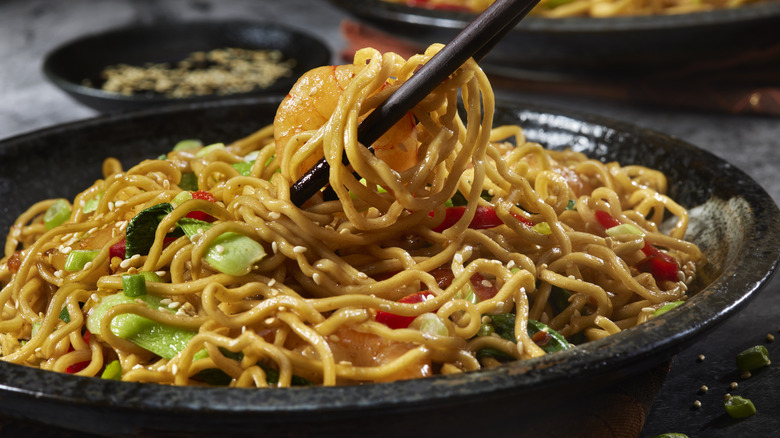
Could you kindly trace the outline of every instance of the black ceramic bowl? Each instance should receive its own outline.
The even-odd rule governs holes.
[[[678,72],[691,67],[703,68],[711,63],[726,64],[733,57],[749,55],[780,44],[780,2],[769,2],[736,8],[678,15],[634,16],[607,18],[580,17],[553,19],[528,16],[502,40],[481,63],[488,72],[510,77],[516,76],[529,77],[539,73],[555,74],[562,78],[596,75],[603,77],[639,76],[669,72]],[[476,16],[465,12],[427,9],[379,0],[327,0],[367,24],[400,38],[426,47],[432,43],[447,43]]]
[[[780,211],[765,191],[744,173],[707,152],[665,135],[600,118],[562,112],[512,102],[498,107],[496,123],[517,123],[525,126],[529,138],[555,148],[570,146],[595,158],[647,165],[664,171],[670,180],[671,196],[693,211],[689,238],[699,244],[710,260],[690,302],[642,325],[574,349],[489,370],[415,380],[357,386],[251,390],[222,388],[178,387],[110,381],[56,373],[0,362],[0,413],[67,428],[113,436],[136,434],[146,436],[332,436],[336,437],[459,436],[541,436],[542,430],[522,429],[543,411],[565,419],[567,414],[557,410],[570,399],[590,394],[595,388],[632,377],[669,359],[694,339],[740,309],[770,278],[780,258]],[[193,105],[97,118],[0,141],[0,229],[5,229],[29,204],[44,198],[71,197],[99,177],[103,158],[116,155],[126,167],[166,151],[181,138],[199,138],[206,142],[229,141],[250,133],[272,120],[278,101],[258,99]]]
[[[208,21],[201,22],[162,23],[151,25],[129,27],[83,37],[58,47],[46,56],[43,65],[43,71],[48,79],[79,102],[103,112],[119,110],[140,109],[171,104],[218,100],[228,97],[275,95],[284,96],[300,75],[313,68],[330,63],[331,53],[327,46],[317,38],[281,25],[244,21],[228,21],[220,22]],[[223,96],[212,94],[175,99],[159,94],[136,94],[129,96],[103,91],[100,86],[104,80],[99,76],[105,67],[118,64],[142,66],[148,63],[174,63],[183,60],[195,51],[207,51],[222,48],[236,48],[258,50],[280,50],[284,59],[295,59],[296,63],[290,76],[281,78],[268,87],[239,95]],[[94,86],[84,86],[84,79],[89,80]]]

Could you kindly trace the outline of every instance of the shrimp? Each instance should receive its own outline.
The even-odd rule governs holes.
[[[362,67],[358,65],[339,65],[318,67],[305,73],[293,86],[289,93],[282,101],[277,111],[274,122],[274,134],[277,156],[281,157],[290,140],[299,133],[320,128],[327,122],[336,108],[342,92]],[[373,144],[376,156],[384,161],[396,171],[403,171],[417,163],[417,138],[413,115],[409,113]],[[297,169],[299,174],[303,174],[315,164],[324,155],[321,149],[301,162]]]

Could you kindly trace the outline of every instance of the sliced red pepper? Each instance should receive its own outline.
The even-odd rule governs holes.
[[[475,273],[470,279],[474,292],[478,299],[482,301],[493,298],[497,293],[498,291],[494,284],[488,280],[483,276],[479,273]]]
[[[66,368],[66,373],[73,374],[77,373],[84,369],[89,365],[91,361],[81,361],[83,362],[78,362],[71,365]],[[83,339],[85,343],[89,344],[91,334],[88,330],[83,334]],[[73,351],[72,345],[68,351]]]
[[[414,316],[404,316],[382,311],[378,311],[375,318],[376,321],[384,324],[393,329],[408,328],[411,323],[415,318]],[[434,296],[430,291],[423,291],[421,292],[417,292],[402,298],[397,302],[401,303],[420,303],[426,301]]]
[[[615,226],[621,225],[621,222],[619,221],[610,214],[601,210],[597,210],[594,214],[596,219],[600,225],[604,228],[604,230],[611,228]]]
[[[475,229],[486,229],[495,227],[505,224],[498,216],[493,207],[489,206],[477,206],[475,214],[470,223],[468,228]],[[465,212],[466,206],[458,206],[456,207],[448,207],[445,211],[445,219],[432,231],[441,232],[451,227],[461,219]],[[519,214],[513,214],[514,217],[527,226],[532,226],[535,224]],[[429,216],[434,216],[432,211]]]
[[[216,218],[204,212],[200,211],[190,211],[186,216],[186,217],[207,222],[211,223],[212,222],[216,221]],[[192,199],[197,199],[206,200],[212,202],[216,202],[217,200],[215,196],[209,192],[202,190],[191,192]]]

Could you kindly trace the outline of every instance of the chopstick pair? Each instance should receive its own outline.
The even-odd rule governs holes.
[[[358,128],[358,139],[362,145],[371,145],[415,106],[470,58],[479,61],[526,16],[539,0],[497,0],[465,28],[382,103],[363,120]],[[324,157],[291,186],[291,201],[299,207],[317,192],[327,185],[330,166]],[[342,159],[345,164],[349,164],[345,153]],[[372,147],[368,146],[369,150],[373,151]]]

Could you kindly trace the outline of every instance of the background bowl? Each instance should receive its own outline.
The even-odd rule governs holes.
[[[695,65],[699,68],[710,63],[722,64],[734,57],[744,57],[767,50],[777,50],[780,43],[780,2],[767,2],[737,8],[687,14],[604,18],[579,17],[552,19],[528,16],[494,48],[481,64],[488,72],[509,77],[518,76],[533,77],[533,73],[554,73],[561,78],[588,76],[610,77],[639,76],[679,71]],[[432,43],[447,43],[476,16],[465,12],[419,8],[378,0],[328,0],[334,5],[346,11],[364,23],[402,39],[426,47]]]
[[[147,108],[168,104],[218,100],[230,97],[270,95],[285,95],[300,75],[313,68],[330,63],[331,53],[325,44],[317,38],[281,25],[243,21],[227,21],[223,22],[203,21],[205,22],[160,23],[152,25],[129,27],[88,36],[67,43],[55,49],[44,58],[43,71],[48,79],[78,101],[100,111],[109,111]],[[229,47],[258,50],[278,50],[282,52],[284,59],[296,59],[291,76],[281,78],[268,87],[250,92],[225,96],[213,94],[177,99],[169,98],[162,95],[140,94],[128,96],[104,91],[100,88],[82,85],[86,78],[94,84],[103,84],[100,74],[106,66],[120,64],[142,66],[148,63],[174,63],[183,60],[195,51],[206,51]]]
[[[399,436],[412,430],[416,437],[512,431],[512,437],[539,434],[539,429],[521,429],[545,414],[561,419],[563,405],[608,384],[624,381],[665,361],[712,327],[737,311],[767,283],[780,259],[780,212],[767,193],[743,172],[705,151],[665,135],[597,117],[509,102],[498,107],[496,123],[523,124],[529,139],[557,148],[569,146],[599,159],[647,165],[666,172],[673,197],[693,212],[689,238],[699,244],[710,260],[689,303],[637,327],[567,351],[478,372],[389,383],[329,388],[247,389],[180,387],[110,381],[49,372],[0,362],[0,408],[4,414],[66,428],[107,435],[179,436],[188,435],[337,436]],[[166,108],[131,114],[111,115],[39,131],[0,142],[0,227],[5,230],[28,205],[43,198],[72,197],[99,177],[103,158],[117,156],[127,167],[168,150],[181,138],[199,138],[207,143],[232,140],[248,134],[271,121],[279,101],[271,99],[247,99]]]

